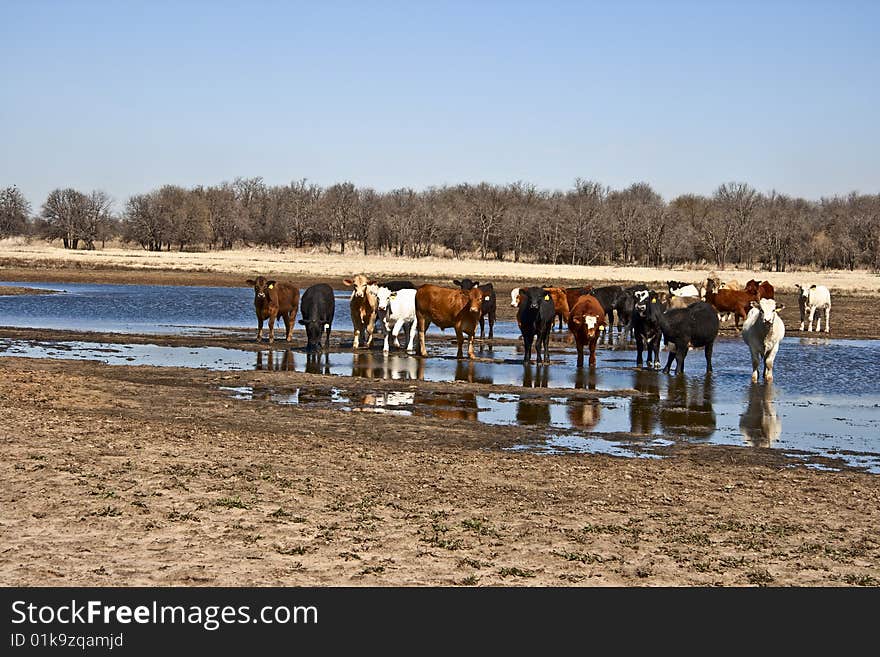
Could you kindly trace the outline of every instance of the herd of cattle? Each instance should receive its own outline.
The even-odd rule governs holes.
[[[785,327],[777,312],[785,307],[774,300],[775,291],[769,281],[750,280],[743,288],[734,281],[723,282],[714,274],[699,284],[668,280],[667,290],[657,292],[644,285],[559,287],[551,286],[513,288],[510,302],[515,309],[524,349],[523,363],[530,363],[533,344],[537,363],[549,364],[549,338],[558,318],[560,331],[565,321],[577,347],[577,367],[584,367],[585,350],[589,352],[589,367],[596,366],[596,346],[603,334],[606,342],[612,342],[616,314],[618,339],[635,339],[638,365],[660,370],[660,337],[670,352],[663,372],[669,372],[674,359],[677,373],[684,373],[684,360],[690,348],[704,348],[707,372],[712,370],[712,350],[722,321],[732,320],[752,352],[752,381],[758,380],[758,369],[763,360],[765,381],[773,379],[773,364]],[[410,325],[406,352],[414,352],[417,332],[420,356],[427,356],[425,332],[432,323],[443,329],[454,328],[458,344],[457,358],[462,359],[464,336],[468,335],[468,356],[473,360],[476,328],[479,324],[481,339],[493,339],[497,305],[495,286],[466,279],[452,281],[456,288],[427,284],[417,286],[408,281],[377,281],[360,274],[343,281],[352,291],[349,304],[353,329],[353,349],[372,347],[375,323],[381,319],[385,329],[383,351],[389,352],[389,336],[400,349],[399,334],[405,325]],[[308,352],[327,350],[335,312],[334,290],[325,283],[310,286],[300,295],[298,287],[261,276],[246,283],[254,288],[258,341],[262,339],[264,321],[268,321],[268,340],[274,342],[274,323],[281,317],[289,342],[298,309],[306,331]],[[830,332],[830,292],[824,285],[797,285],[802,330],[812,331],[815,314],[817,331],[821,330],[823,311],[825,332]]]

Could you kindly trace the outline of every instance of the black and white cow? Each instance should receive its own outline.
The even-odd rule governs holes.
[[[634,306],[631,317],[630,324],[634,332],[637,350],[637,366],[641,366],[643,362],[643,350],[647,348],[647,368],[660,369],[661,365],[659,356],[661,333],[658,313],[652,311],[652,306],[657,307],[661,306],[657,293],[650,290],[637,290],[633,292]]]
[[[524,364],[528,364],[530,360],[532,343],[535,342],[536,364],[541,364],[543,347],[543,363],[549,364],[549,338],[555,319],[555,308],[549,292],[539,287],[520,289],[520,303],[517,316],[523,337],[524,347]]]

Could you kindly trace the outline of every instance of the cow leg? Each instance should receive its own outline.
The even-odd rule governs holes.
[[[473,333],[468,335],[469,340],[468,345],[468,358],[472,360],[475,358],[474,347],[474,343],[476,331],[476,327],[474,327]]]
[[[775,359],[779,346],[779,342],[765,355],[764,372],[764,382],[772,382],[774,377],[773,370]]]
[[[325,351],[328,355],[329,359],[330,340],[330,336],[331,328],[328,323],[325,329],[326,333],[325,342]]]
[[[427,354],[425,338],[425,334],[430,322],[422,314],[417,314],[418,331],[420,342],[420,355],[427,358]]]
[[[489,314],[489,340],[493,340],[494,336],[494,326],[496,319],[496,310],[491,310]]]
[[[376,317],[375,314],[371,314],[368,320],[368,322],[365,328],[366,336],[366,348],[371,348],[373,340],[373,336],[375,328],[375,321]]]
[[[808,322],[808,332],[812,332],[813,328],[813,323],[815,311],[815,307],[811,307],[809,311]]]
[[[402,318],[398,318],[395,323],[392,331],[394,339],[394,343],[395,347],[399,349],[401,345],[399,341],[399,334],[402,329],[404,323]]]
[[[758,380],[758,371],[760,363],[760,356],[759,352],[752,350],[751,355],[752,370],[751,381],[755,384]]]
[[[596,364],[596,340],[590,340],[589,347],[589,364],[590,368],[595,368]]]
[[[485,339],[485,325],[486,319],[485,315],[481,313],[480,318],[480,339],[483,340]]]
[[[274,325],[277,318],[277,312],[271,312],[268,320],[269,342],[270,344],[274,343]]]
[[[544,363],[548,365],[550,364],[549,348],[550,332],[552,325],[548,329],[544,337]]]
[[[410,321],[409,340],[407,347],[407,352],[414,352],[414,343],[417,331],[416,320]]]
[[[669,351],[667,362],[663,370],[664,373],[669,374],[671,369],[672,362],[675,357],[675,349]]]
[[[643,342],[643,337],[641,333],[637,331],[636,335],[637,359],[637,367],[642,366],[643,362],[643,351],[644,347]],[[649,358],[650,356],[650,350],[649,352]]]
[[[677,344],[675,358],[676,356],[676,366],[677,368],[676,375],[684,375],[684,363],[688,348],[687,343],[682,347]]]
[[[531,349],[534,336],[529,332],[525,333],[527,334],[523,334],[524,346],[524,353],[523,364],[530,364]]]
[[[828,306],[825,310],[825,329],[826,333],[830,333],[830,306]]]
[[[291,317],[289,312],[287,312],[282,314],[282,318],[284,322],[285,328],[285,339],[288,343],[291,341],[292,327]]]
[[[704,348],[705,355],[707,368],[706,369],[707,373],[713,371],[712,364],[712,355],[714,347],[714,342],[712,342],[707,344]]]
[[[577,368],[583,368],[584,364],[584,346],[582,342],[579,337],[576,338],[577,354]],[[591,355],[590,360],[592,364],[593,357],[592,346],[591,349]]]
[[[259,342],[262,340],[263,327],[264,323],[264,319],[258,316],[258,327],[256,337],[256,341]]]
[[[354,314],[352,314],[353,334],[353,340],[352,349],[358,349],[360,344],[360,339],[361,329],[360,322],[356,318]]]

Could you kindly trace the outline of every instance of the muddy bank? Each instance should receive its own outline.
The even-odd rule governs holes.
[[[577,455],[549,457],[500,449],[528,437],[528,427],[485,427],[448,418],[382,416],[230,399],[219,386],[260,383],[265,373],[225,373],[4,358],[0,360],[0,441],[2,477],[0,577],[5,585],[734,585],[878,585],[880,492],[877,477],[855,472],[817,472],[792,464],[774,450],[684,445],[671,458],[656,460]],[[278,373],[292,383],[326,385],[326,378],[297,373]]]
[[[8,286],[0,285],[0,296],[38,295],[53,294],[57,293],[57,291],[18,286]]]

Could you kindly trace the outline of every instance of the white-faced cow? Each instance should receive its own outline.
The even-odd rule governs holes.
[[[344,279],[343,283],[347,286],[354,287],[350,299],[350,314],[353,327],[353,349],[359,349],[361,335],[365,334],[365,347],[370,348],[372,344],[375,323],[377,315],[377,300],[375,294],[369,290],[370,286],[375,285],[376,281],[369,279],[361,273],[350,279]]]
[[[831,300],[829,288],[821,285],[796,284],[800,311],[800,330],[804,331],[805,321],[808,321],[808,331],[813,331],[813,321],[815,313],[819,311],[819,315],[816,319],[816,331],[821,332],[822,314],[823,309],[825,318],[825,333],[830,332],[830,318]]]
[[[750,348],[752,365],[752,381],[757,383],[760,361],[764,361],[764,381],[769,382],[773,380],[773,367],[780,343],[785,333],[784,323],[777,313],[785,307],[772,299],[763,299],[752,302],[751,307],[742,329],[742,338]]]
[[[384,312],[382,318],[385,328],[385,335],[383,349],[384,354],[389,352],[389,334],[393,335],[395,346],[400,349],[399,334],[404,324],[410,323],[409,339],[407,347],[408,352],[414,351],[414,344],[417,331],[415,298],[416,294],[416,289],[401,289],[397,291],[393,291],[383,286],[371,286],[370,288],[376,296],[379,310]]]

